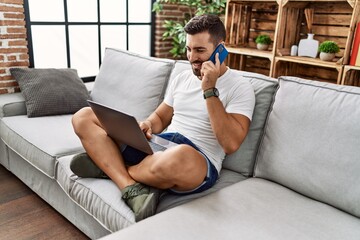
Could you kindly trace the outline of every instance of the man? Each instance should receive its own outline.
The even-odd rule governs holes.
[[[79,137],[87,153],[75,156],[71,164],[71,170],[80,177],[99,177],[108,176],[115,182],[122,192],[122,197],[135,214],[136,222],[155,213],[159,195],[159,189],[164,189],[177,194],[189,194],[203,191],[213,186],[217,179],[225,154],[230,154],[236,151],[243,141],[248,131],[253,111],[255,100],[253,89],[249,83],[240,79],[238,74],[227,67],[224,63],[220,64],[218,54],[216,54],[216,64],[208,60],[212,53],[219,44],[223,44],[225,39],[225,28],[220,19],[214,15],[195,16],[185,27],[187,55],[193,71],[185,71],[175,78],[170,84],[163,103],[145,120],[139,123],[140,127],[149,139],[153,133],[179,144],[166,150],[147,155],[128,146],[117,146],[112,139],[108,137],[100,122],[90,108],[85,108],[76,113],[72,120],[75,132]],[[162,133],[165,128],[167,132]]]

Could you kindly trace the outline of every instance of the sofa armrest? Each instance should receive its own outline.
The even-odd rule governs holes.
[[[21,115],[26,115],[27,113],[26,109],[25,100],[22,94],[20,93],[15,93],[11,94],[4,94],[0,95],[0,118],[12,116]]]

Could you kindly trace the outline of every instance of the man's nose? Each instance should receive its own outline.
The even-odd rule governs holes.
[[[196,60],[196,54],[193,52],[187,52],[187,56],[189,61],[192,62],[195,60]]]

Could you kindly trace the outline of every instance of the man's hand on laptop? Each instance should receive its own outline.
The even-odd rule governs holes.
[[[152,134],[151,123],[149,120],[144,120],[146,121],[139,122],[139,125],[141,129],[144,133],[147,138],[150,139],[152,138]]]

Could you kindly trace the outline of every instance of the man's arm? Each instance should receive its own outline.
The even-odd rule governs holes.
[[[211,125],[214,133],[219,143],[223,149],[226,154],[230,154],[236,151],[244,140],[246,136],[249,129],[250,124],[250,120],[246,116],[239,114],[227,113],[222,103],[218,97],[211,97],[206,99],[206,103],[209,115]],[[220,65],[219,61],[218,54],[216,54],[216,65],[209,61],[203,63],[201,71],[202,73],[202,88],[204,91],[208,89],[216,87],[216,82],[222,71],[223,74],[226,68],[225,64]]]
[[[151,134],[154,133],[160,133],[170,124],[173,114],[173,108],[163,102],[158,107],[146,120],[139,123],[140,127],[149,139],[150,137],[151,139]]]
[[[210,120],[211,125],[215,135],[219,143],[223,147],[225,154],[230,154],[234,152],[238,149],[245,138],[248,132],[250,124],[250,120],[246,116],[239,114],[235,114],[227,113],[224,108],[219,98],[215,97],[206,98],[206,102]]]

